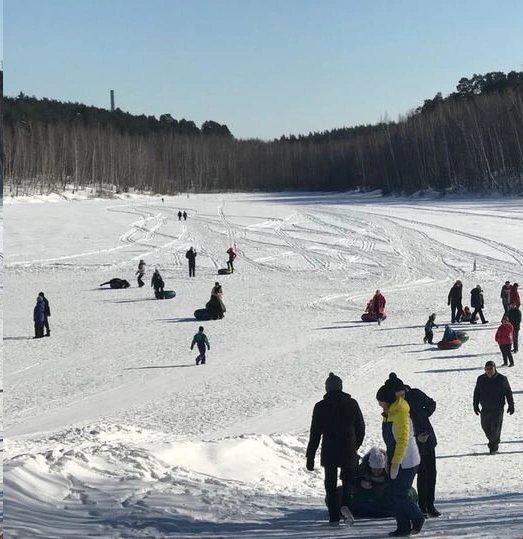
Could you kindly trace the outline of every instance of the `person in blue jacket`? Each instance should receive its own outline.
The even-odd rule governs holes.
[[[34,306],[33,317],[35,334],[34,338],[39,338],[44,337],[44,332],[45,310],[45,305],[42,297],[38,295],[35,307]]]
[[[192,351],[196,343],[199,351],[199,355],[196,359],[196,365],[202,364],[206,364],[206,350],[210,350],[210,345],[207,336],[205,335],[203,326],[200,326],[198,333],[194,335],[190,348]]]

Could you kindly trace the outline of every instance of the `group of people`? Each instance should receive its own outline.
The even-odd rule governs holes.
[[[449,291],[447,304],[451,307],[451,323],[459,323],[462,321],[466,321],[463,318],[464,311],[462,303],[463,285],[461,280],[456,280],[456,281]],[[484,325],[488,322],[483,315],[484,303],[483,290],[478,283],[470,292],[470,305],[474,310],[467,321],[475,325],[478,315]]]
[[[427,517],[437,517],[441,514],[435,507],[436,466],[435,449],[437,441],[430,419],[436,408],[436,402],[422,391],[407,386],[392,372],[375,396],[383,411],[382,437],[387,450],[380,456],[379,448],[373,448],[360,464],[358,451],[364,440],[366,426],[359,404],[350,394],[343,392],[343,383],[340,377],[330,373],[325,383],[325,396],[314,407],[306,456],[306,468],[314,471],[316,453],[321,440],[321,464],[324,468],[326,497],[330,526],[338,526],[342,520],[352,522],[354,518],[351,509],[358,489],[380,488],[389,487],[389,504],[396,519],[397,528],[388,535],[395,537],[406,536],[420,532]],[[418,502],[414,501],[409,491],[417,473]],[[340,498],[337,490],[338,472],[340,472],[342,486]]]
[[[180,222],[183,216],[184,222],[187,218],[187,213],[184,209],[183,214],[181,210],[179,210],[177,215],[178,217],[178,219]]]
[[[34,331],[35,334],[33,338],[49,337],[50,333],[49,318],[51,314],[49,302],[44,293],[40,291],[36,299],[36,304],[33,311]]]
[[[384,296],[380,290],[376,290],[376,291],[372,298],[368,302],[365,310],[365,314],[361,319],[368,319],[365,321],[377,321],[379,326],[385,317],[385,310],[386,300]]]

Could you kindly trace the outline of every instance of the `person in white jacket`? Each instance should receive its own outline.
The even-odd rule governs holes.
[[[418,505],[408,496],[420,462],[420,457],[414,434],[409,405],[403,397],[397,396],[393,388],[389,385],[384,385],[378,390],[376,397],[383,411],[382,435],[387,448],[387,456],[390,467],[389,474],[392,481],[392,494],[393,510],[398,529],[388,534],[392,537],[405,537],[419,533],[424,525],[425,519]]]

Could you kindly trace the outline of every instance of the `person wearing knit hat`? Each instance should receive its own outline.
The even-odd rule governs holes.
[[[372,447],[368,453],[363,457],[359,467],[360,486],[366,490],[375,489],[377,493],[383,494],[385,488],[387,483],[387,470],[388,466],[387,461],[387,455],[385,451],[377,447]]]
[[[391,372],[384,384],[393,388],[397,397],[401,396],[406,400],[410,408],[410,417],[413,425],[414,433],[420,456],[420,463],[417,476],[418,504],[425,517],[438,517],[442,514],[435,507],[435,490],[437,474],[435,448],[437,444],[437,439],[429,418],[436,409],[436,402],[421,390],[404,384],[402,380],[397,377],[396,373]]]
[[[383,411],[383,425],[382,430],[383,438],[387,448],[387,456],[390,464],[389,475],[392,482],[392,494],[393,510],[398,529],[388,534],[392,537],[401,537],[419,533],[424,525],[425,519],[418,505],[408,496],[420,462],[420,457],[414,435],[414,430],[410,416],[410,408],[406,400],[401,396],[396,394],[395,389],[391,384],[385,384],[377,390],[376,398]]]
[[[342,379],[331,372],[325,382],[325,388],[326,392],[322,400],[315,404],[312,417],[309,440],[306,452],[306,466],[309,471],[314,470],[315,455],[321,441],[321,465],[324,469],[326,500],[329,516],[329,525],[338,527],[341,517],[351,524],[355,521],[349,508],[357,482],[357,474],[359,458],[357,452],[363,441],[365,434],[365,424],[361,410],[357,401],[349,394],[342,391]],[[340,475],[342,486],[341,505],[337,490],[338,469],[342,469]]]

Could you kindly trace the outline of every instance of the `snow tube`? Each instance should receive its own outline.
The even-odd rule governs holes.
[[[227,275],[233,273],[227,268],[221,268],[216,272],[220,275]]]
[[[205,309],[198,309],[194,311],[194,317],[198,320],[211,320],[212,318],[211,314]]]
[[[361,320],[365,322],[376,322],[377,320],[377,316],[373,313],[363,313],[361,316]],[[381,320],[385,320],[387,316],[385,312],[383,312],[381,319]]]
[[[463,343],[469,340],[469,337],[467,333],[461,331],[457,331],[459,332],[456,332],[457,338],[458,339]]]
[[[441,341],[437,343],[437,345],[438,349],[443,350],[456,349],[460,347],[462,343],[463,342],[459,339],[457,338],[450,341]]]
[[[176,292],[173,290],[165,290],[163,294],[163,299],[171,299],[175,297],[176,296]]]

